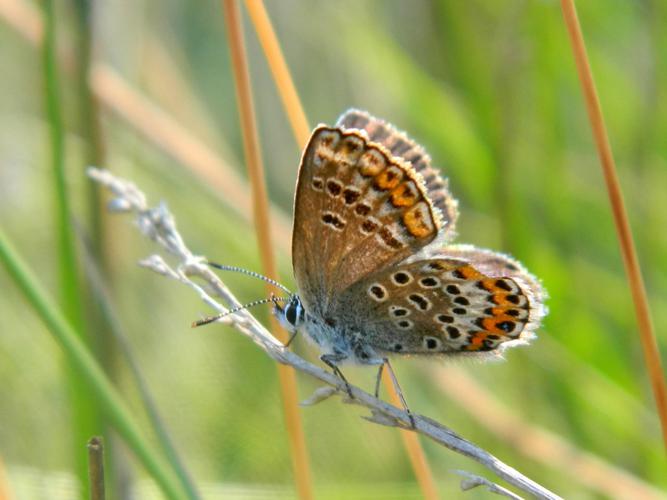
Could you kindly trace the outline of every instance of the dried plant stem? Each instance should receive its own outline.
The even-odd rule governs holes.
[[[621,189],[600,103],[588,58],[581,28],[573,0],[561,0],[561,7],[569,35],[590,122],[598,153],[611,206],[624,265],[634,304],[639,330],[640,339],[655,399],[662,430],[664,444],[667,451],[667,388],[651,318],[648,300],[625,207]]]
[[[163,205],[153,209],[148,208],[145,196],[136,186],[105,171],[90,168],[89,175],[112,191],[115,197],[111,205],[119,211],[136,212],[138,226],[145,234],[178,260],[179,266],[173,270],[161,256],[155,255],[142,261],[143,265],[165,277],[173,279],[193,289],[203,301],[219,312],[225,312],[230,308],[238,307],[240,303],[207,264],[204,258],[193,255],[186,245],[177,229],[173,217]],[[541,499],[556,499],[560,497],[525,476],[489,453],[466,440],[436,421],[413,413],[415,427],[411,431],[420,433],[453,451],[476,461],[501,478],[523,491]],[[287,349],[245,308],[224,318],[222,322],[234,328],[248,337],[275,361],[292,367],[323,382],[334,389],[333,391],[319,391],[313,402],[336,393],[346,396],[348,388],[340,378],[305,360]],[[372,422],[383,425],[409,429],[411,425],[410,416],[403,410],[395,407],[354,386],[348,386],[353,398],[344,401],[370,409],[372,414],[366,418]],[[204,281],[205,287],[193,281],[190,276]],[[224,302],[224,306],[213,297],[216,296]]]
[[[244,153],[252,191],[254,225],[258,240],[261,260],[264,274],[273,280],[278,280],[273,254],[274,249],[271,240],[268,196],[266,190],[258,134],[255,119],[250,80],[239,9],[237,0],[222,0],[235,81],[241,126],[243,133]],[[278,368],[283,404],[290,444],[296,486],[300,498],[305,499],[313,498],[312,482],[301,417],[299,412],[295,372],[289,367],[281,365]],[[287,341],[287,334],[280,326],[275,317],[270,316],[271,329],[282,343]],[[268,284],[267,288],[269,293],[277,290]]]
[[[310,128],[304,111],[284,57],[264,4],[262,0],[245,0],[245,4],[264,52],[284,107],[291,125],[298,148],[304,148],[310,135]]]
[[[310,129],[303,108],[281,49],[262,0],[246,0],[246,5],[270,68],[286,113],[289,118],[298,147],[304,148],[310,134]],[[401,431],[404,444],[423,496],[427,499],[433,499],[438,498],[436,484],[422,448],[417,438],[413,433],[406,431]],[[386,388],[394,404],[398,401],[398,395],[394,386],[385,373],[384,379]]]
[[[90,500],[105,500],[104,461],[104,450],[102,438],[97,436],[90,439],[87,444],[88,454],[88,467],[90,496]]]

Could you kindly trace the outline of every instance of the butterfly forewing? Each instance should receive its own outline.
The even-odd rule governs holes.
[[[376,273],[347,290],[341,298],[341,313],[353,309],[363,335],[370,345],[381,351],[418,354],[477,353],[502,350],[506,347],[529,340],[545,312],[542,306],[543,293],[539,283],[516,262],[508,257],[494,252],[462,245],[446,247],[430,251],[427,258],[407,261]]]
[[[392,125],[382,120],[376,118],[364,111],[353,109],[349,109],[338,119],[337,126],[346,129],[356,129],[365,131],[371,141],[381,144],[389,150],[393,156],[401,158],[410,164],[423,178],[429,197],[434,205],[442,212],[442,221],[441,236],[444,241],[450,241],[454,238],[456,220],[458,216],[457,202],[449,192],[448,183],[431,164],[431,159],[422,147]]]
[[[406,162],[392,155],[384,146],[370,141],[365,132],[320,126],[313,133],[301,161],[294,210],[295,215],[292,246],[295,277],[306,307],[313,311],[325,312],[341,292],[367,275],[397,263],[417,252],[436,238],[441,227],[441,216],[428,197],[421,176]]]

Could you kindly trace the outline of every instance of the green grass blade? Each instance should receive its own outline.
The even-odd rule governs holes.
[[[116,312],[112,298],[108,294],[103,281],[102,270],[97,267],[91,252],[84,253],[85,263],[85,270],[90,287],[91,294],[99,310],[99,322],[114,340],[113,344],[125,361],[137,390],[150,424],[155,434],[157,441],[184,489],[188,494],[189,498],[198,499],[200,496],[190,475],[186,469],[174,445],[151,394],[148,384],[143,375],[138,362],[135,358],[120,318]]]
[[[50,164],[54,177],[53,187],[55,202],[55,223],[57,243],[57,256],[59,280],[59,296],[65,315],[82,339],[86,339],[83,307],[78,270],[68,191],[66,186],[64,136],[64,130],[58,84],[58,69],[56,61],[56,24],[53,1],[48,0],[43,3],[43,13],[45,32],[42,48],[42,63],[45,103],[49,127],[50,153]],[[69,395],[71,404],[73,425],[72,452],[75,458],[76,471],[80,484],[84,486],[80,498],[86,498],[87,466],[85,454],[79,452],[90,437],[101,431],[102,427],[95,398],[92,398],[85,385],[75,374],[70,372],[68,376]]]
[[[72,366],[86,383],[106,415],[155,480],[167,498],[174,499],[189,498],[179,487],[166,465],[141,434],[141,430],[116,390],[111,384],[100,367],[64,315],[54,302],[40,286],[36,278],[16,252],[0,228],[0,259],[13,279],[66,354]]]
[[[86,210],[91,238],[86,241],[90,254],[83,253],[87,291],[85,302],[90,324],[98,325],[96,332],[96,357],[111,380],[122,376],[114,360],[120,356],[124,357],[139,394],[158,443],[189,498],[200,498],[194,483],[179,456],[159,413],[148,386],[134,357],[119,320],[116,316],[111,300],[105,292],[104,285],[112,283],[112,276],[107,272],[112,264],[113,255],[108,252],[105,212],[101,209],[100,188],[95,182],[87,182]],[[78,108],[79,131],[84,143],[84,152],[81,173],[90,165],[102,165],[106,164],[104,141],[98,103],[91,89],[89,81],[92,53],[94,4],[88,0],[72,0],[76,34],[76,92]],[[121,480],[118,468],[127,468],[128,464],[116,459],[107,475],[112,480],[108,482],[110,491],[120,491],[123,486],[115,482]],[[109,459],[113,460],[115,454],[109,453]]]

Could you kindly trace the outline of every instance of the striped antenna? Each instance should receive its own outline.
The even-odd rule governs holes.
[[[283,302],[289,300],[289,298],[272,296],[272,297],[257,300],[231,309],[223,313],[214,316],[210,316],[196,321],[191,324],[191,327],[197,327],[209,324],[217,321],[229,315],[248,308],[267,303],[272,302],[274,303],[279,302]]]
[[[207,262],[208,265],[215,268],[220,270],[227,271],[237,272],[251,276],[266,282],[275,286],[279,288],[287,293],[291,295],[293,293],[283,285],[272,279],[253,271],[247,270],[243,268],[232,266],[223,265],[211,262]]]

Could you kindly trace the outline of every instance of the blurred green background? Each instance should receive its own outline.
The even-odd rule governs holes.
[[[550,313],[536,341],[528,348],[512,350],[504,363],[456,363],[456,367],[485,390],[466,404],[442,391],[447,362],[398,359],[394,363],[412,410],[437,419],[565,498],[606,498],[574,460],[566,468],[535,443],[540,460],[521,452],[517,443],[528,425],[537,426],[658,489],[667,487],[667,465],[607,198],[559,5],[551,0],[335,1],[275,0],[266,4],[311,125],[333,122],[347,107],[359,107],[391,122],[424,145],[460,200],[459,241],[510,252],[542,279],[550,295]],[[204,497],[261,498],[294,497],[290,459],[274,363],[243,336],[222,325],[190,330],[190,321],[211,312],[187,288],[137,267],[136,262],[157,250],[135,230],[128,216],[114,216],[105,221],[107,286],[118,321],[182,460]],[[645,278],[662,356],[667,355],[667,59],[667,6],[663,0],[585,0],[578,5]],[[92,59],[113,68],[130,86],[217,153],[228,166],[244,177],[242,145],[223,16],[219,2],[147,1],[91,3]],[[75,451],[85,458],[84,442],[77,441],[77,415],[97,402],[76,394],[80,385],[59,348],[4,270],[0,270],[0,457],[14,498],[76,498]],[[26,2],[0,1],[0,225],[47,289],[57,298],[63,271],[57,243],[56,204],[40,51],[8,21],[9,6]],[[138,183],[154,204],[166,200],[190,249],[219,262],[260,270],[253,227],[226,196],[168,152],[170,144],[156,144],[109,104],[101,103],[100,138],[106,153],[103,166]],[[333,399],[302,411],[317,498],[420,498],[420,493],[398,432],[360,420],[361,411]],[[91,134],[81,115],[87,104],[75,71],[81,56],[80,2],[56,1],[55,10],[65,142],[66,182],[77,234],[79,274],[86,275],[81,240],[96,242],[93,207],[83,169],[91,160]],[[286,219],[290,215],[299,152],[253,28],[242,7],[256,108],[270,198]],[[88,323],[93,349],[153,440],[127,360],[110,333]],[[106,430],[110,468],[140,499],[162,496],[129,451]],[[428,441],[422,441],[443,498],[459,497],[457,468],[492,477],[478,466]],[[483,408],[487,397],[501,402],[517,420],[516,428],[504,438],[470,414],[470,407]],[[261,282],[230,274],[224,278],[243,301],[264,296]],[[376,370],[351,368],[345,372],[354,383],[371,390]],[[278,251],[283,283],[293,287],[289,254]],[[305,400],[319,384],[299,376],[300,397]],[[299,338],[294,350],[314,361],[318,354]],[[492,494],[474,490],[467,498],[488,498]],[[92,306],[85,301],[80,312],[90,318]],[[289,224],[279,238],[289,241]],[[266,320],[267,309],[254,311]]]

